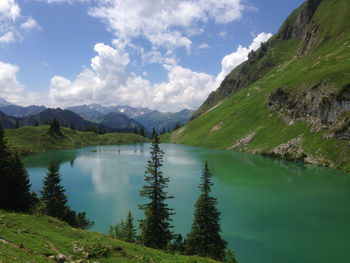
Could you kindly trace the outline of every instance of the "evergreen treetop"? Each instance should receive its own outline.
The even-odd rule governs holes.
[[[169,217],[173,214],[166,201],[166,200],[174,197],[168,196],[166,189],[168,185],[169,178],[163,176],[161,169],[163,162],[164,151],[160,149],[159,144],[160,144],[158,135],[156,133],[152,140],[151,151],[151,158],[147,163],[145,174],[145,184],[140,192],[141,196],[146,197],[151,200],[147,203],[139,206],[145,212],[145,219],[140,220],[140,227],[141,231],[140,240],[146,246],[159,249],[165,249],[172,237],[172,233],[169,229],[173,226],[169,223],[173,220]]]
[[[4,131],[2,127],[1,120],[0,122],[0,208],[3,209],[16,211],[27,212],[31,209],[33,202],[32,196],[30,192],[30,187],[31,187],[28,173],[25,169],[19,155],[15,152],[11,152],[7,147],[7,143],[4,137]]]
[[[42,195],[42,199],[45,205],[46,214],[50,216],[56,217],[60,219],[64,218],[65,211],[67,200],[65,193],[64,195],[65,190],[61,184],[61,178],[58,172],[59,170],[58,166],[54,160],[51,160],[50,165],[49,163],[48,171],[44,179],[43,187],[43,191],[40,191]]]
[[[195,205],[194,218],[190,234],[188,234],[185,248],[188,255],[197,255],[205,257],[210,257],[217,260],[223,260],[225,255],[225,250],[228,243],[220,237],[221,227],[219,222],[220,212],[216,209],[217,199],[211,196],[210,197],[211,188],[213,184],[211,180],[211,174],[209,170],[207,162],[206,161],[201,177],[199,187],[201,189],[201,193]]]

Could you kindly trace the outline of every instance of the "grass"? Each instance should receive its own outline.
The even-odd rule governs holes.
[[[83,260],[82,262],[88,262],[84,251],[77,252],[73,252],[74,243],[78,244],[78,247],[85,247],[85,250],[90,252],[89,262],[98,262],[102,263],[107,262],[163,262],[161,263],[173,262],[196,263],[217,262],[210,259],[193,256],[185,256],[168,254],[163,251],[147,248],[136,244],[124,242],[104,235],[99,233],[91,232],[73,228],[66,224],[54,218],[41,215],[31,215],[7,212],[0,210],[0,263],[17,262],[57,262],[49,257],[62,254],[72,259],[67,262]],[[95,251],[95,256],[92,255]],[[100,255],[105,253],[105,256]]]
[[[134,133],[109,133],[101,135],[91,132],[87,132],[75,131],[68,128],[61,128],[63,136],[55,135],[53,136],[49,134],[49,126],[43,125],[37,127],[27,126],[16,129],[11,129],[5,130],[5,138],[8,142],[8,146],[23,155],[31,154],[53,150],[75,148],[93,145],[104,145],[121,144],[145,142],[150,140]]]
[[[300,120],[290,124],[286,123],[286,113],[281,114],[268,108],[268,96],[280,87],[284,87],[297,97],[302,97],[304,92],[322,80],[327,83],[327,92],[337,94],[345,84],[350,83],[350,15],[350,6],[347,1],[324,0],[315,14],[314,20],[321,24],[319,36],[322,40],[322,44],[315,50],[302,58],[295,58],[300,42],[296,40],[286,40],[277,42],[274,48],[274,55],[279,63],[264,73],[261,78],[247,88],[243,89],[228,97],[216,108],[189,123],[182,130],[173,132],[171,136],[165,135],[161,137],[162,141],[221,149],[227,149],[254,132],[253,138],[238,150],[256,153],[262,153],[271,151],[277,147],[299,136],[303,138],[301,143],[302,151],[310,157],[309,162],[320,165],[329,166],[350,172],[350,141],[331,138],[327,138],[328,129],[316,132],[311,129],[309,123]],[[221,129],[213,131],[214,126],[222,122]],[[269,50],[265,56],[273,56]]]

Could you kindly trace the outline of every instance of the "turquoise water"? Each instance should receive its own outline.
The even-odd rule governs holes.
[[[208,159],[209,167],[213,174],[214,188],[212,194],[218,198],[218,207],[221,212],[222,236],[229,242],[229,246],[235,251],[240,263],[324,263],[350,263],[350,174],[330,169],[287,162],[249,154],[192,147],[183,145],[161,144],[162,148],[165,152],[163,173],[170,178],[168,193],[176,197],[168,202],[177,214],[173,217],[174,231],[184,235],[189,232],[193,217],[194,204],[199,194],[198,185],[204,161]],[[107,233],[110,225],[125,217],[129,209],[138,220],[144,216],[137,205],[146,202],[139,196],[139,191],[144,183],[143,179],[146,162],[149,158],[149,144],[134,144],[136,145],[100,146],[51,152],[25,157],[24,163],[30,175],[33,190],[40,191],[42,183],[50,158],[56,158],[60,163],[60,171],[63,185],[69,198],[69,206],[78,211],[86,211],[89,219],[95,221],[95,227],[91,230]]]

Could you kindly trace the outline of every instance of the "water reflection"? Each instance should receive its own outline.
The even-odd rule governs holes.
[[[176,213],[173,218],[175,227],[174,231],[184,235],[189,232],[192,221],[194,204],[199,195],[198,184],[204,162],[208,160],[210,168],[214,176],[215,185],[213,194],[218,198],[219,209],[222,213],[222,222],[223,236],[234,250],[241,262],[249,263],[300,262],[316,263],[323,262],[348,262],[344,258],[350,259],[350,179],[349,175],[335,170],[277,160],[249,154],[198,148],[181,145],[164,144],[160,145],[165,152],[163,173],[170,178],[168,193],[176,197],[168,202]],[[150,144],[136,144],[134,145],[100,146],[74,150],[60,151],[36,155],[24,158],[24,162],[30,174],[34,191],[40,189],[47,165],[51,158],[59,159],[61,166],[62,183],[67,190],[71,207],[78,211],[86,211],[89,218],[95,222],[94,230],[104,232],[108,231],[108,226],[125,217],[130,209],[137,219],[141,219],[144,215],[137,207],[146,201],[140,197],[139,191],[144,183],[144,174],[146,163],[150,156],[149,149]]]

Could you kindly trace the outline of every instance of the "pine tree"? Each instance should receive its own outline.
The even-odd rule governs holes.
[[[145,212],[145,219],[140,220],[140,227],[141,231],[140,240],[146,246],[159,249],[165,249],[172,237],[171,227],[170,222],[173,220],[169,217],[173,214],[166,203],[166,200],[173,197],[167,195],[166,189],[169,181],[169,178],[163,176],[161,169],[163,162],[164,151],[159,148],[160,141],[156,133],[152,140],[151,151],[151,159],[148,161],[145,173],[145,184],[140,192],[141,196],[149,198],[151,202],[138,206]]]
[[[0,208],[5,209],[7,208],[9,200],[10,183],[9,174],[10,174],[9,167],[9,160],[10,154],[8,150],[6,141],[4,137],[4,129],[3,131],[1,120],[0,123]]]
[[[33,202],[32,194],[30,192],[30,183],[29,176],[23,165],[22,161],[17,153],[13,153],[8,149],[6,141],[4,138],[4,131],[0,121],[0,208],[10,210],[16,211],[27,212],[31,209]]]
[[[8,195],[9,195],[9,209],[16,211],[29,212],[32,207],[33,201],[32,195],[30,191],[31,184],[30,183],[29,175],[24,167],[21,159],[17,152],[13,152],[11,156],[9,164],[10,166],[10,187]]]
[[[130,211],[129,211],[125,220],[121,220],[121,222],[113,226],[110,226],[109,232],[110,236],[114,237],[121,240],[128,242],[135,242],[137,237],[136,234],[136,230],[134,226],[134,219]]]
[[[144,137],[145,135],[144,127],[142,125],[140,128],[140,133],[139,134]]]
[[[134,133],[137,134],[138,134],[137,127],[135,125],[134,129]]]
[[[53,119],[50,125],[49,132],[50,135],[54,135],[56,134],[60,136],[62,136],[62,131],[61,133],[59,122],[55,119]]]
[[[219,222],[220,212],[216,209],[217,199],[210,196],[211,188],[214,185],[211,181],[211,174],[209,170],[207,162],[206,162],[203,170],[199,187],[201,189],[201,193],[195,205],[194,219],[191,230],[187,237],[186,248],[186,254],[191,255],[197,255],[205,257],[210,257],[217,260],[223,260],[225,255],[225,249],[228,243],[222,239],[220,235],[221,229]]]
[[[152,138],[151,136],[152,140],[157,134],[158,137],[158,134],[155,128],[153,126],[152,131],[152,136],[151,134]]]
[[[45,205],[45,211],[47,215],[55,217],[62,219],[65,217],[65,213],[67,198],[64,194],[65,190],[61,184],[60,185],[61,179],[59,172],[58,174],[59,169],[55,161],[51,160],[48,168],[48,172],[44,178],[43,189],[41,192],[43,201]]]

